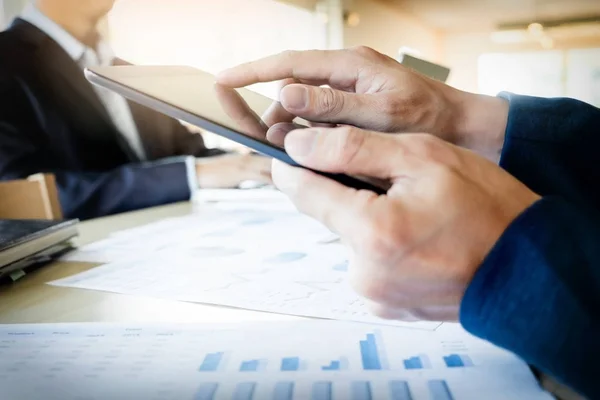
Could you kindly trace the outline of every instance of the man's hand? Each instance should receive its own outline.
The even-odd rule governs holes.
[[[366,129],[384,132],[425,132],[433,134],[447,141],[474,150],[497,163],[503,144],[509,105],[502,99],[465,93],[407,69],[395,60],[366,47],[359,47],[347,50],[323,51],[290,51],[236,67],[221,73],[217,79],[220,84],[232,87],[241,87],[260,82],[284,80],[279,102],[275,102],[264,117],[265,121],[275,132],[269,132],[269,137],[280,138],[277,130],[282,129],[290,130],[289,125],[277,125],[291,122],[296,116],[315,122],[353,125]]]
[[[271,183],[271,162],[268,158],[256,155],[229,154],[220,156],[196,160],[196,167],[199,188],[234,188],[239,186],[242,182],[250,180],[267,183]]]
[[[292,131],[285,138],[285,149],[300,164],[319,171],[367,176],[390,180],[393,184],[387,195],[380,196],[368,191],[358,191],[306,170],[275,162],[273,172],[275,184],[290,197],[300,210],[318,219],[339,235],[353,249],[354,259],[350,269],[353,283],[358,292],[373,302],[375,313],[385,318],[402,319],[457,320],[460,303],[466,288],[481,263],[510,223],[527,208],[539,199],[537,195],[496,165],[470,151],[457,147],[428,134],[387,135],[348,127],[334,128],[313,128]]]

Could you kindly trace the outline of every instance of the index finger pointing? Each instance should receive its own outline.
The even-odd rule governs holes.
[[[349,52],[342,50],[311,50],[309,51],[288,51],[251,62],[223,71],[217,75],[217,82],[223,85],[231,87],[242,87],[257,83],[277,81],[291,78],[305,80],[323,81],[348,85],[348,81],[357,81],[358,69],[354,67],[348,67],[353,64],[348,62]]]

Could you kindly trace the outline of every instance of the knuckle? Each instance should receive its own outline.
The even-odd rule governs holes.
[[[350,269],[350,284],[358,294],[367,300],[367,303],[378,303],[384,305],[388,305],[392,303],[391,295],[394,289],[391,280],[382,275],[382,270],[380,266],[370,261],[360,257],[356,259],[352,260]]]
[[[317,220],[321,221],[324,225],[328,227],[332,227],[336,226],[337,217],[337,210],[332,207],[324,207],[320,209],[320,214],[316,216]],[[303,187],[307,183],[302,183]]]
[[[351,48],[350,51],[361,56],[365,58],[372,59],[376,59],[382,56],[381,55],[381,54],[375,50],[367,46],[361,45],[360,46],[356,46]]]
[[[364,278],[359,280],[354,280],[353,286],[356,292],[363,297],[382,306],[390,303],[390,290],[394,290],[387,281],[379,279],[368,278]]]
[[[417,147],[421,150],[423,154],[428,155],[433,155],[441,149],[440,142],[435,136],[428,134],[415,134],[414,137],[414,141]]]
[[[388,241],[383,237],[383,233],[376,226],[370,225],[372,226],[367,226],[364,232],[364,237],[362,247],[362,253],[367,254],[371,257],[370,258],[378,260],[386,258],[390,254],[392,250],[389,245]]]
[[[335,141],[334,145],[332,146],[335,152],[333,157],[340,166],[345,166],[350,164],[354,161],[364,144],[367,137],[366,133],[352,127],[342,127],[344,128],[339,128],[337,134],[328,136]]]
[[[243,154],[238,158],[239,162],[239,166],[246,168],[251,162],[251,156],[248,154]]]
[[[412,153],[421,158],[429,162],[439,163],[443,163],[445,159],[445,155],[447,152],[447,146],[438,138],[430,134],[412,134],[405,136],[407,145]]]
[[[344,100],[343,96],[339,96],[334,90],[328,88],[320,89],[320,96],[318,96],[318,102],[317,106],[320,113],[325,114],[329,116],[334,116],[339,114],[342,110],[344,106]]]
[[[382,319],[391,320],[396,319],[399,313],[398,310],[376,303],[368,304],[369,311],[374,315]]]
[[[408,240],[407,235],[404,228],[398,228],[404,225],[395,218],[388,216],[381,217],[377,220],[373,220],[369,223],[365,223],[362,230],[363,234],[359,245],[360,252],[378,264],[389,264],[401,257],[405,244]]]
[[[296,187],[300,189],[300,188],[304,188],[311,187],[311,186],[313,182],[312,177],[311,175],[307,173],[302,173],[304,174],[297,174],[296,179]],[[308,191],[304,190],[298,190],[296,194],[298,197],[301,196],[305,195],[307,196],[311,194]]]
[[[431,174],[434,178],[436,185],[443,190],[446,190],[448,186],[454,179],[454,171],[450,168],[443,164],[432,164],[431,169]]]
[[[282,58],[289,59],[294,59],[298,53],[298,51],[294,50],[285,50],[280,53],[280,57]]]
[[[463,181],[455,169],[443,164],[434,164],[430,166],[428,174],[430,177],[432,183],[429,188],[429,194],[431,198],[437,200],[444,199],[444,201],[449,203],[458,195],[464,191]]]
[[[278,89],[280,90],[289,85],[297,83],[296,79],[292,78],[285,78],[285,79],[279,81],[277,84]],[[279,102],[274,102],[277,103]],[[288,57],[290,57],[289,55]]]

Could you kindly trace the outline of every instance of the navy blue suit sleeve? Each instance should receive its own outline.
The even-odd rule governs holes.
[[[517,354],[530,364],[556,378],[591,399],[600,398],[600,383],[596,377],[600,360],[600,217],[595,210],[573,205],[559,198],[546,197],[535,204],[514,221],[505,232],[481,266],[467,290],[461,305],[460,322],[469,332]]]
[[[126,164],[103,171],[92,172],[51,166],[52,163],[42,161],[47,155],[43,153],[43,147],[36,143],[35,138],[29,137],[27,129],[21,129],[0,119],[0,180],[23,179],[30,175],[41,172],[54,174],[56,178],[61,206],[65,217],[72,218],[86,219],[180,201],[189,200],[190,194],[185,157],[169,158],[147,163]]]
[[[600,109],[572,99],[543,99],[503,93],[499,96],[509,100],[510,106],[506,136],[500,165],[544,198],[515,220],[503,234],[474,277],[463,298],[460,319],[464,327],[472,333],[521,356],[524,360],[590,398],[600,398],[600,384],[596,376],[600,359],[600,228],[600,157]]]
[[[76,154],[77,148],[69,140],[75,140],[77,136],[67,136],[66,131],[67,124],[56,124],[55,128],[46,127],[47,119],[39,116],[43,113],[36,98],[27,90],[28,86],[10,74],[3,73],[0,68],[0,180],[22,179],[39,172],[53,173],[56,178],[61,206],[65,217],[86,219],[190,199],[190,192],[185,157],[165,158],[154,162],[129,164],[116,162],[107,164],[106,168],[87,168],[82,160],[88,154]],[[96,150],[102,154],[102,146]],[[111,154],[103,155],[110,160]]]
[[[181,201],[189,200],[191,195],[188,181],[185,157],[174,157],[153,162],[125,165],[106,172],[97,173],[83,172],[51,171],[56,177],[60,201],[65,217],[87,219]]]
[[[501,157],[500,165],[535,192],[543,196],[555,195],[574,202],[586,204],[596,208],[600,207],[600,129],[600,109],[577,100],[564,98],[548,99],[502,93],[499,96],[508,100],[510,105],[506,135]]]

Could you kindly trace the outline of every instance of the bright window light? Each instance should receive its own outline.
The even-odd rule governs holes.
[[[480,92],[489,95],[495,95],[502,91],[508,91],[521,94],[544,97],[557,97],[564,96],[563,71],[563,54],[559,51],[543,51],[527,53],[491,53],[480,56],[478,68],[479,74],[478,79]]]
[[[567,53],[568,66],[567,77],[567,90],[566,95],[589,103],[600,108],[600,48],[591,48],[589,49],[582,49],[572,50]]]
[[[187,0],[119,0],[109,18],[111,41],[117,55],[131,62],[142,65],[153,65],[175,64],[193,66],[214,74],[227,67],[290,49],[299,50],[321,48],[326,48],[326,26],[317,14],[271,0],[229,0],[209,1]],[[253,88],[272,97],[276,95],[274,85]]]

